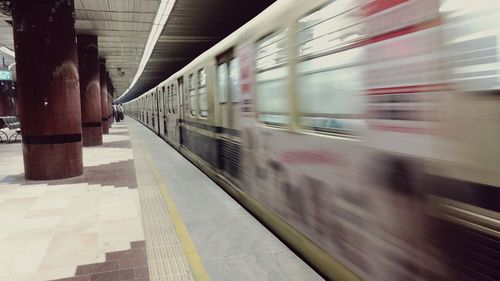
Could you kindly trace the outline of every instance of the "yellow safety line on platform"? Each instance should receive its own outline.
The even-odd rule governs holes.
[[[165,202],[170,216],[183,248],[193,271],[194,278],[198,281],[210,281],[211,279],[203,264],[201,257],[200,257],[187,229],[177,209],[173,200],[168,193],[168,189],[158,170],[147,152],[145,156],[153,172],[153,174],[158,184],[160,191]]]

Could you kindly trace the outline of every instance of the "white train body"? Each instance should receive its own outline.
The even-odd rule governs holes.
[[[458,0],[337,0],[279,0],[271,7],[150,91],[125,105],[126,112],[144,123],[211,175],[255,200],[263,207],[364,280],[436,280],[487,277],[495,280],[497,262],[474,265],[474,253],[490,261],[495,258],[479,248],[492,239],[498,243],[500,224],[500,116],[499,29],[500,3],[484,0],[474,1],[474,6]],[[471,233],[480,237],[469,245],[461,239]]]

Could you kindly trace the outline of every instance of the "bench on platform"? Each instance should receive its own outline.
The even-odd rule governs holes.
[[[9,143],[16,141],[17,141],[17,139],[21,134],[20,122],[19,121],[17,117],[13,116],[0,116],[0,142],[4,142],[5,141]]]

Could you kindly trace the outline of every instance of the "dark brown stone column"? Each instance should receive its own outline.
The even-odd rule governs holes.
[[[108,104],[107,83],[106,68],[104,59],[99,59],[100,73],[100,80],[101,102],[101,112],[102,130],[103,134],[108,134],[109,132],[108,119],[109,114],[108,113]]]
[[[73,0],[62,1],[58,0],[14,0],[13,25],[16,58],[17,86],[19,97],[19,110],[22,133],[25,178],[33,180],[49,180],[77,176],[83,174],[82,155],[82,135],[80,101],[77,51],[75,31],[74,4]]]
[[[91,146],[102,145],[101,110],[101,101],[100,82],[99,69],[98,46],[97,36],[89,35],[78,35],[78,52],[79,64],[80,86],[81,109],[82,117],[82,130],[83,146]]]

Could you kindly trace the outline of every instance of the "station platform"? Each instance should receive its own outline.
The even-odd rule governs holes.
[[[84,147],[84,175],[70,179],[50,181],[29,181],[24,179],[21,143],[0,144],[0,255],[0,280],[30,281],[35,280],[82,281],[153,280],[324,280],[226,193],[180,154],[147,128],[129,117],[124,122],[114,124],[101,147]]]

